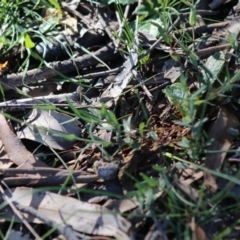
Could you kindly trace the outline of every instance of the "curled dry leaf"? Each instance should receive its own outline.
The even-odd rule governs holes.
[[[192,236],[193,238],[191,239],[196,240],[208,240],[207,236],[204,230],[203,230],[195,221],[191,223]]]
[[[49,192],[37,192],[33,189],[29,188],[21,187],[19,188],[11,189],[5,192],[6,195],[11,198],[11,200],[24,206],[30,206],[38,210],[38,212],[46,216],[50,219],[61,225],[65,225],[66,224],[71,225],[74,230],[82,232],[88,234],[97,235],[112,236],[118,239],[125,240],[129,239],[127,233],[131,227],[131,223],[124,218],[120,216],[115,214],[104,207],[95,204],[91,204],[84,202],[80,201],[76,199],[64,196]],[[31,216],[26,216],[29,222],[41,223],[41,221]],[[6,208],[3,214],[7,217],[12,217],[12,212]]]
[[[22,168],[44,167],[47,167],[47,165],[40,161],[36,161],[36,160],[32,154],[28,151],[22,143],[11,130],[9,127],[4,115],[0,114],[0,138],[4,146],[8,156],[10,160],[12,160],[14,163]]]
[[[188,184],[187,184],[180,180],[175,180],[174,182],[174,186],[175,185],[184,193],[192,200],[195,202],[196,202],[199,196],[198,191],[192,187]]]
[[[79,126],[79,121],[75,120],[67,115],[59,113],[55,111],[49,111],[37,109],[33,109],[30,114],[25,116],[29,125],[27,126],[22,124],[20,130],[17,131],[17,135],[22,139],[23,138],[33,140],[56,149],[63,150],[71,148],[75,142],[70,140],[66,137],[64,137],[64,134],[68,135],[69,134],[73,134],[77,137],[79,137],[81,132]]]
[[[217,117],[209,133],[209,139],[214,139],[214,140],[207,150],[210,152],[215,150],[215,153],[208,153],[206,156],[205,167],[211,170],[219,171],[225,158],[226,154],[230,147],[233,140],[233,136],[229,131],[230,128],[236,129],[239,125],[239,123],[238,119],[225,109],[221,108],[223,109],[220,109]],[[204,183],[211,188],[212,191],[216,191],[217,189],[216,179],[214,175],[208,172],[206,172],[204,176]]]

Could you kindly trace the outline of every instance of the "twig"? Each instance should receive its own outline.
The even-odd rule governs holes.
[[[49,106],[49,104],[9,104],[5,106],[4,105],[0,107],[0,111],[11,112],[21,111],[25,111],[25,110],[30,108],[39,107],[39,108]],[[99,103],[95,103],[97,104],[86,105],[88,104],[83,104],[81,105],[77,104],[73,104],[74,108],[80,109],[95,108],[101,108],[102,105]],[[55,104],[51,106],[53,106],[57,108],[62,108],[66,109],[70,108],[69,104]],[[52,110],[54,110],[53,108]]]
[[[140,77],[135,70],[132,70],[132,72],[134,76],[137,80],[147,96],[150,100],[153,100],[153,96],[152,95],[149,91],[146,86],[142,81]]]
[[[226,22],[217,23],[206,25],[201,26],[197,27],[191,27],[183,29],[180,29],[173,32],[176,35],[184,33],[188,33],[191,34],[193,29],[194,31],[194,33],[198,35],[205,33],[207,33],[211,32],[215,29],[217,29],[225,27],[230,23],[226,21]]]
[[[30,176],[30,175],[26,177],[15,177],[3,178],[3,182],[8,186],[36,186],[54,186],[59,185],[65,183],[65,182],[69,175],[69,173],[64,173],[66,174],[59,175],[55,175],[46,177],[38,176]],[[67,182],[69,186],[70,185],[76,183],[90,183],[97,180],[99,176],[95,175],[87,175],[79,176],[79,173],[75,174],[74,173],[70,174],[72,175]]]
[[[109,70],[99,72],[91,73],[88,74],[75,76],[75,78],[85,78],[83,79],[89,78],[93,78],[101,76],[105,76],[109,75],[113,73],[116,73],[122,70],[123,68],[123,66],[122,66]]]
[[[103,28],[107,34],[110,39],[112,40],[115,47],[115,52],[117,49],[117,44],[116,40],[113,35],[106,23],[106,22],[103,18],[100,12],[99,11],[98,15],[97,15],[100,21]]]
[[[196,55],[203,59],[208,57],[213,54],[217,52],[225,49],[231,47],[231,45],[229,44],[222,44],[220,45],[211,47],[199,50],[195,52]]]
[[[77,69],[80,69],[92,66],[97,64],[98,60],[89,54],[85,54],[84,56],[78,57],[73,60],[66,60],[59,62],[60,61],[50,63],[49,66],[44,66],[40,68],[34,69],[24,72],[17,74],[12,74],[5,76],[0,77],[0,81],[3,85],[3,89],[14,89],[25,84],[33,84],[38,82],[39,80],[48,79],[58,75],[59,73],[64,74],[71,72]],[[92,54],[103,61],[107,61],[112,60],[118,56],[117,54],[114,54],[114,46],[110,43]]]
[[[52,95],[36,97],[31,98],[27,98],[16,100],[12,100],[0,103],[0,108],[3,107],[7,107],[13,103],[20,106],[27,104],[33,104],[31,105],[38,104],[45,104],[45,105],[50,103],[55,104],[63,102],[66,102],[66,99],[69,98],[73,103],[78,104],[80,103],[81,95],[81,89],[79,86],[76,91],[72,93],[64,94]]]
[[[0,176],[8,177],[15,176],[19,174],[40,174],[41,176],[50,175],[56,175],[56,174],[60,175],[64,175],[68,174],[73,173],[77,175],[81,174],[84,175],[84,174],[86,175],[87,173],[83,171],[74,170],[72,171],[59,169],[55,168],[47,167],[35,167],[31,169],[24,168],[26,169],[20,168],[9,168],[11,169],[0,168]]]

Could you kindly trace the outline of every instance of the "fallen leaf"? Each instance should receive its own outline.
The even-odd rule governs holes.
[[[198,191],[190,186],[189,184],[184,183],[184,182],[179,180],[175,180],[174,182],[174,186],[175,185],[184,193],[191,199],[195,202],[196,202],[199,196]]]
[[[132,225],[124,218],[111,212],[106,208],[99,205],[83,202],[73,198],[64,196],[49,192],[37,192],[33,189],[24,187],[19,187],[21,188],[10,189],[10,191],[5,191],[5,193],[10,199],[10,200],[23,206],[30,206],[38,210],[38,212],[46,216],[58,224],[63,225],[67,224],[72,226],[73,229],[87,234],[108,236],[112,236],[118,239],[125,240],[129,239],[127,233]],[[29,222],[43,223],[38,219],[24,213],[23,214]],[[7,207],[0,217],[12,217],[13,213]]]
[[[9,159],[13,161],[14,163],[22,168],[44,167],[48,167],[46,164],[40,161],[36,161],[36,160],[32,154],[25,147],[22,143],[20,139],[18,139],[16,135],[12,132],[4,116],[5,115],[0,114],[0,137],[2,142],[9,157]]]
[[[6,63],[0,63],[0,75],[2,75],[8,68],[8,61],[4,62]]]
[[[79,138],[81,131],[79,127],[79,122],[71,117],[65,114],[59,113],[55,111],[50,111],[37,109],[33,109],[32,112],[24,117],[29,125],[27,126],[23,123],[20,128],[17,132],[18,138],[24,139],[22,138],[33,140],[56,149],[63,150],[70,149],[74,145],[75,141],[71,141],[67,136],[68,135],[72,134]],[[66,137],[63,137],[65,133]]]
[[[193,237],[191,238],[194,240],[208,240],[208,239],[205,232],[204,231],[195,221],[191,223],[191,228]]]
[[[118,199],[120,200],[113,199],[109,199],[103,206],[109,209],[110,210],[115,211],[120,213],[124,213],[131,210],[135,209],[138,205],[138,202],[136,200],[130,199]]]
[[[225,109],[221,108],[219,111],[218,115],[209,133],[209,139],[214,139],[213,143],[206,149],[210,152],[206,154],[205,167],[212,170],[219,171],[226,156],[227,152],[231,145],[233,140],[233,136],[229,131],[230,127],[231,128],[235,129],[239,127],[239,123],[238,119]],[[204,177],[204,183],[211,188],[212,192],[217,190],[217,186],[216,179],[214,175],[208,172],[205,172]],[[212,151],[219,151],[215,153],[209,153]]]

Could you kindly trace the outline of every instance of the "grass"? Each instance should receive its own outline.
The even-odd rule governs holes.
[[[170,52],[157,56],[159,61],[172,59],[180,64],[181,74],[177,81],[166,87],[159,93],[163,100],[154,105],[144,95],[137,84],[122,93],[120,101],[131,97],[138,100],[134,113],[128,104],[130,111],[123,109],[122,105],[110,110],[103,104],[101,108],[77,109],[68,99],[69,109],[69,114],[82,121],[85,131],[85,135],[83,139],[72,135],[60,135],[64,138],[76,139],[81,147],[76,153],[79,157],[93,149],[107,159],[112,160],[119,156],[123,158],[133,150],[133,154],[140,152],[145,155],[144,162],[140,161],[133,171],[125,172],[125,179],[133,184],[133,188],[126,193],[125,198],[136,198],[139,204],[138,211],[123,215],[127,218],[141,219],[134,232],[139,239],[146,235],[151,225],[169,239],[198,239],[201,230],[212,239],[230,239],[231,235],[237,234],[239,205],[239,194],[229,189],[240,186],[238,165],[229,163],[225,160],[219,171],[213,170],[205,166],[206,158],[211,150],[217,155],[221,153],[218,149],[211,149],[212,140],[208,136],[220,107],[235,112],[239,111],[239,102],[238,85],[239,73],[234,74],[225,58],[224,53],[217,53],[204,60],[194,52],[199,43],[204,37],[186,34],[182,30],[177,37],[167,32],[171,26],[177,32],[177,27],[172,24],[182,12],[190,12],[189,17],[182,22],[182,26],[196,26],[197,22],[196,2],[183,1],[158,1],[144,1],[136,7],[136,15],[139,19],[131,22],[124,20],[124,5],[116,3],[111,5],[119,14],[124,24],[122,36],[114,35],[121,43],[121,52],[127,57],[136,44],[136,38],[133,33],[137,28],[147,31],[156,38],[163,36],[163,44],[170,48]],[[41,1],[0,1],[0,19],[1,33],[0,42],[1,56],[3,57],[13,49],[20,46],[21,52],[18,64],[11,72],[27,71],[33,66],[47,65],[48,61],[35,50],[40,38],[46,45],[51,37],[51,32],[56,30],[61,23],[62,14],[60,6],[57,1]],[[223,186],[218,192],[212,193],[202,177],[190,184],[180,185],[177,181],[182,178],[190,166],[194,169],[212,174],[217,177],[223,182]],[[236,36],[230,34],[225,40],[236,51],[232,56],[232,61],[238,63],[238,44]],[[140,59],[136,68],[139,72],[150,63],[156,53],[152,52]],[[231,133],[235,134],[235,140],[231,142],[232,149],[227,149],[228,156],[237,152],[239,129],[230,128]],[[104,130],[112,132],[112,137],[109,141],[96,136],[95,131]],[[163,112],[168,106],[170,114],[163,115],[164,120],[158,119],[160,113],[157,104],[164,104]],[[56,15],[42,17],[41,10],[56,8]],[[77,189],[77,197],[81,199],[81,194],[90,190]],[[143,56],[147,49],[139,47],[139,55]],[[8,234],[0,229],[0,235],[3,240]],[[57,153],[53,150],[58,160],[68,167]],[[63,184],[59,191],[64,191],[67,185]],[[70,82],[66,75],[62,82]],[[151,162],[151,156],[159,159]],[[10,223],[9,228],[13,228],[14,224]],[[204,19],[209,22],[216,19]],[[182,50],[183,54],[179,53],[178,49]],[[63,112],[61,108],[54,109]],[[153,107],[150,112],[149,105]],[[151,75],[146,81],[151,80]],[[4,96],[9,95],[5,91]]]

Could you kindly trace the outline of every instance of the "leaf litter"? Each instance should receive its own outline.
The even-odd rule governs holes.
[[[25,21],[15,22],[14,31],[6,31],[11,18],[0,19],[2,37],[0,42],[1,56],[0,72],[1,92],[0,138],[2,142],[0,159],[1,193],[1,236],[6,235],[30,238],[29,233],[37,239],[43,236],[48,239],[64,236],[68,239],[202,239],[238,239],[240,235],[239,228],[239,116],[239,95],[238,91],[239,71],[239,20],[236,1],[199,1],[195,3],[188,1],[161,3],[154,1],[119,1],[115,5],[110,1],[91,2],[87,1],[42,1],[33,4]],[[1,8],[5,11],[15,10],[21,15],[21,5],[2,2]],[[6,219],[15,219],[11,226]],[[42,90],[51,85],[47,92]]]

